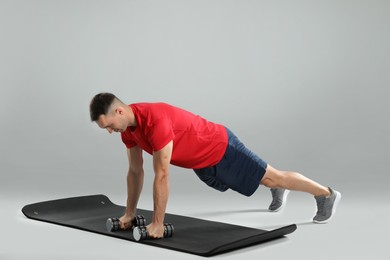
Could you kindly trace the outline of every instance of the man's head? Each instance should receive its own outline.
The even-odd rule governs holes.
[[[109,133],[116,132],[124,132],[130,123],[129,118],[127,112],[129,107],[121,101],[114,95],[110,93],[100,93],[95,95],[90,104],[90,113],[91,121],[96,122],[101,128],[105,128]]]

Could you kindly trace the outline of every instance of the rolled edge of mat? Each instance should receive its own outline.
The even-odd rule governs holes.
[[[256,235],[242,239],[217,247],[201,256],[213,256],[219,254],[224,253],[238,249],[258,244],[261,242],[265,242],[273,240],[284,236],[293,232],[297,229],[297,224],[293,224],[265,232],[261,234]]]

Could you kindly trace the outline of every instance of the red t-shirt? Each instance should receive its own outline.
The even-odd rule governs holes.
[[[134,113],[137,124],[135,127],[128,127],[125,132],[121,133],[122,140],[126,147],[130,148],[137,145],[150,154],[160,150],[173,140],[173,147],[171,163],[175,165],[187,168],[198,169],[215,165],[221,160],[225,152],[228,141],[227,133],[224,126],[210,122],[203,118],[185,110],[163,103],[137,103],[129,105]]]

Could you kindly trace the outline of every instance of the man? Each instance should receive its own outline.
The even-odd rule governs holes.
[[[289,190],[308,192],[316,197],[318,212],[312,220],[317,223],[326,223],[332,218],[341,197],[340,193],[330,188],[325,187],[295,172],[277,170],[268,164],[247,148],[240,141],[230,130],[219,124],[212,123],[201,117],[185,110],[163,103],[139,103],[126,105],[111,93],[100,93],[93,98],[90,104],[90,115],[92,121],[96,121],[99,126],[109,132],[120,132],[123,143],[126,145],[129,164],[127,179],[127,200],[126,211],[120,219],[121,229],[131,228],[131,222],[135,215],[136,208],[143,184],[144,171],[143,166],[143,150],[153,156],[153,168],[155,174],[153,188],[154,209],[152,222],[147,227],[149,236],[155,238],[163,237],[163,226],[166,207],[169,194],[169,164],[187,168],[193,169],[200,179],[210,186],[220,191],[225,191],[229,188],[247,196],[251,196],[261,184],[271,189],[273,200],[269,207],[269,211],[278,211],[284,206]]]

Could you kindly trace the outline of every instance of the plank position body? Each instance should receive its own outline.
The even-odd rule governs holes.
[[[273,199],[269,207],[269,211],[277,211],[284,207],[289,190],[306,192],[315,196],[318,210],[313,219],[314,223],[326,223],[332,218],[341,196],[337,191],[321,185],[297,172],[279,170],[268,164],[247,148],[234,134],[231,130],[222,125],[214,123],[183,109],[164,103],[138,103],[127,105],[111,93],[100,93],[93,98],[90,104],[90,112],[91,120],[97,123],[100,128],[106,129],[109,133],[120,132],[121,138],[127,149],[129,164],[127,179],[127,198],[126,211],[120,219],[122,229],[129,229],[136,213],[136,209],[143,185],[144,174],[143,165],[143,150],[152,155],[153,159],[154,178],[153,189],[154,210],[152,222],[147,227],[149,236],[155,238],[163,237],[164,228],[163,224],[169,193],[169,164],[181,167],[193,169],[197,176],[209,186],[220,191],[234,190],[246,196],[251,196],[261,184],[271,189]]]

